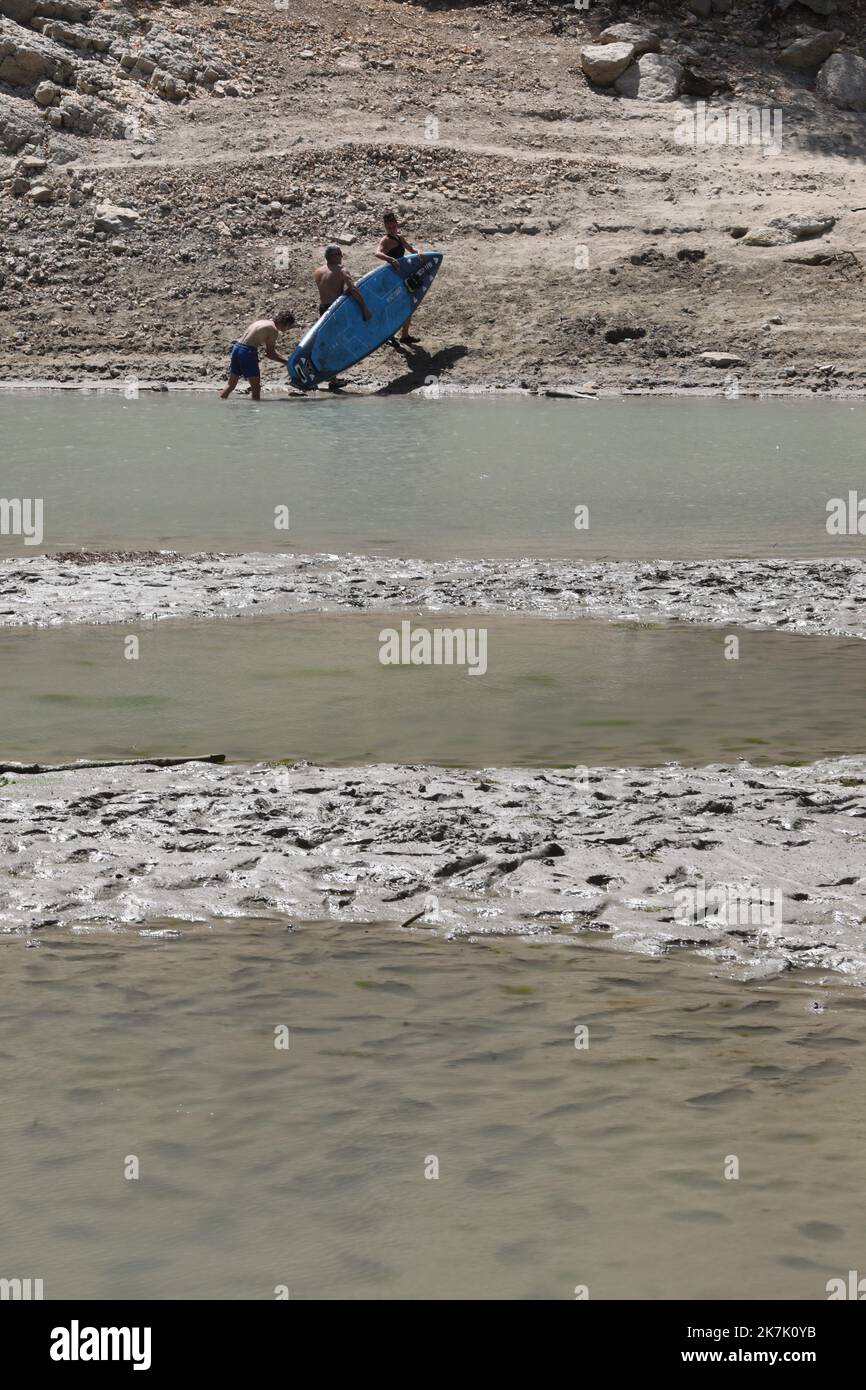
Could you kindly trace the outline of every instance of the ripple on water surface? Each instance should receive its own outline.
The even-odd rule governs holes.
[[[595,1298],[824,1298],[826,1281],[856,1267],[864,1215],[860,1146],[864,1107],[857,1050],[866,1042],[864,1003],[804,978],[745,985],[714,977],[700,960],[632,958],[590,944],[552,956],[524,941],[456,942],[422,936],[379,927],[238,923],[229,928],[191,929],[159,942],[128,934],[42,935],[40,950],[2,940],[6,1005],[0,1027],[6,1085],[2,1219],[7,1265],[40,1272],[48,1297],[272,1298],[277,1284],[288,1284],[292,1298],[573,1298],[575,1285],[588,1284]],[[773,1031],[749,1031],[756,1004],[772,1016]],[[124,1182],[123,1164],[130,1153],[140,1160],[140,1181]],[[274,1047],[280,1024],[289,1028],[289,1049]],[[848,1043],[827,1069],[826,1045]],[[575,1048],[577,1026],[588,1028],[588,1048]],[[739,1179],[723,1175],[732,1154],[739,1161]],[[436,1158],[439,1178],[424,1178]]]

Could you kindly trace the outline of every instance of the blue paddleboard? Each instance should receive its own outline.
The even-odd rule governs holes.
[[[302,390],[310,390],[360,361],[374,351],[399,330],[427,293],[443,259],[442,252],[409,254],[398,260],[399,270],[384,262],[356,282],[371,315],[370,321],[365,321],[359,305],[350,295],[344,295],[334,302],[305,335],[289,360],[288,371],[293,383]]]

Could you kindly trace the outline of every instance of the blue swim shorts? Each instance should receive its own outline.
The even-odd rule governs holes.
[[[240,376],[247,379],[260,377],[259,357],[256,348],[234,341],[231,348],[229,370],[231,374]]]

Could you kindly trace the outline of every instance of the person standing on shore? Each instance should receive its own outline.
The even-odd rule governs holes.
[[[376,257],[397,268],[398,261],[408,253],[418,254],[417,249],[400,234],[397,218],[394,212],[388,211],[383,216],[384,234],[377,244]],[[419,340],[410,334],[412,316],[411,314],[402,327],[400,342],[413,343]]]
[[[259,401],[261,394],[261,384],[259,358],[259,349],[263,348],[266,357],[286,366],[288,361],[276,352],[276,340],[278,335],[287,331],[296,321],[291,311],[284,309],[276,313],[272,319],[255,320],[248,328],[241,339],[232,342],[227,386],[220,393],[220,399],[227,399],[232,393],[242,376],[249,381],[253,400]]]

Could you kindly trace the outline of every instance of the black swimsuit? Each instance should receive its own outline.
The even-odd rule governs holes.
[[[405,244],[401,238],[388,237],[390,239],[396,241],[398,249],[393,250],[385,253],[392,258],[397,259],[402,258],[406,253],[406,248]]]

